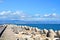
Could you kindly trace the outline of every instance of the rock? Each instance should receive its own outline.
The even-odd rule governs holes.
[[[46,38],[46,40],[52,40],[50,38]]]
[[[43,33],[46,34],[48,33],[48,30],[47,29],[43,29]]]
[[[47,37],[51,38],[51,40],[53,40],[55,35],[54,31],[51,29],[50,29],[47,34]]]
[[[41,37],[37,36],[33,39],[36,40],[40,40],[40,38]]]
[[[7,27],[9,27],[8,30],[7,30],[8,32],[7,32],[8,34],[5,34],[10,36],[9,33],[10,33],[10,31],[13,33],[15,39],[16,38],[16,40],[53,40],[57,33],[57,36],[59,36],[60,37],[60,30],[59,31],[56,31],[54,32],[54,30],[51,29],[50,30],[45,29],[41,30],[35,27],[30,27],[30,26],[17,26],[17,25],[8,25]],[[10,31],[8,31],[10,27],[11,27]],[[12,34],[11,34],[12,35]],[[10,38],[10,37],[9,38]],[[13,37],[12,37],[13,38]],[[17,38],[16,38],[17,37]]]
[[[57,33],[57,34],[60,39],[60,29]]]

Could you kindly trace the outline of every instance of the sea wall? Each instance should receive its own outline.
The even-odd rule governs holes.
[[[56,40],[56,39],[60,40],[60,30],[56,31],[55,31],[52,29],[49,30],[45,29],[42,30],[34,27],[27,26],[23,26],[11,25],[7,25],[7,27],[2,36],[3,40]]]

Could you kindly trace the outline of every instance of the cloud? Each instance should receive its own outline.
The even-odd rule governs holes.
[[[53,14],[45,14],[44,17],[51,18],[52,18],[55,17],[53,18],[57,17],[57,14],[56,13],[51,13]]]
[[[3,15],[7,12],[4,11],[2,12],[0,12],[0,15]]]
[[[37,13],[38,14],[36,14],[33,16],[39,17],[41,15]]]
[[[55,16],[58,14],[54,13],[51,15]]]
[[[51,15],[52,14],[46,14],[43,16],[47,17]]]
[[[7,15],[11,13],[11,11],[2,11],[1,13],[0,11],[0,15]]]
[[[46,20],[53,20],[60,19],[60,15],[59,17],[56,13],[47,14],[41,15],[37,13],[38,14],[30,15],[29,14],[22,12],[24,11],[14,11],[16,12],[8,11],[4,11],[0,12],[0,19],[4,19],[17,20],[28,20],[33,21]]]
[[[1,12],[0,13],[0,18],[6,17],[4,18],[9,19],[22,19],[26,17],[26,14],[21,11],[14,11],[16,12],[8,11],[3,11]]]

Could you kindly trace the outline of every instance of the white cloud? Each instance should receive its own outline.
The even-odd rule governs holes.
[[[6,15],[11,14],[11,11],[2,11],[1,13],[0,11],[0,15]]]
[[[57,16],[57,14],[55,13],[51,14],[54,16]]]
[[[22,19],[26,17],[26,14],[21,11],[14,11],[16,12],[8,11],[3,11],[1,12],[0,13],[0,18],[3,18],[4,15],[6,17],[4,18],[13,19]],[[3,17],[1,17],[1,16],[2,16]]]
[[[17,11],[12,14],[19,15],[20,15],[24,12],[21,11]]]
[[[24,18],[27,17],[23,15],[19,17]]]
[[[37,17],[39,17],[41,15],[37,13],[37,14],[34,15]]]
[[[22,11],[14,11],[16,12],[8,11],[4,11],[0,12],[0,19],[5,19],[18,20],[32,20],[30,21],[34,20],[32,21],[44,20],[52,20],[59,19],[55,17],[59,16],[55,13],[42,15],[38,14],[31,15],[27,15],[27,13],[25,13]],[[34,16],[34,17],[33,18],[33,16]]]
[[[43,16],[48,18],[51,17],[54,18],[52,17],[57,17],[57,14],[55,13],[51,13],[53,14],[46,14]]]
[[[51,15],[52,14],[46,14],[43,16],[47,17]]]
[[[3,15],[7,12],[4,11],[2,12],[0,12],[0,15]]]

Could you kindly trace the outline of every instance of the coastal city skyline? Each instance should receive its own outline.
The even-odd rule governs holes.
[[[4,0],[0,0],[0,21],[1,19],[4,20],[18,20],[31,21],[60,21],[60,8],[58,7],[60,7],[59,3],[60,4],[60,2],[59,2],[60,0]]]

